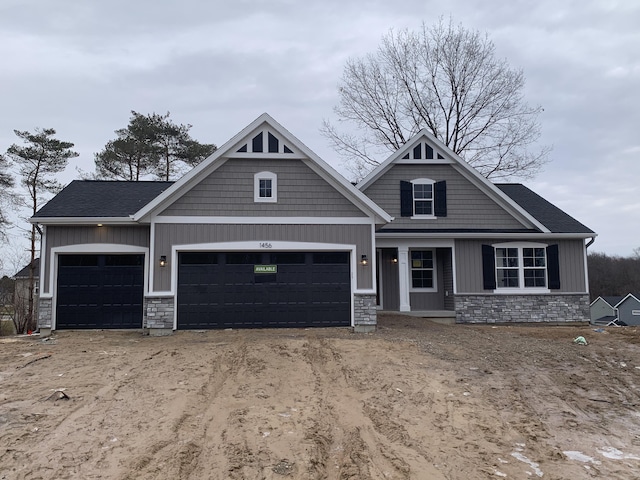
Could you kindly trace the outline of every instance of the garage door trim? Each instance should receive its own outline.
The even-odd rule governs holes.
[[[231,252],[241,252],[245,251],[252,252],[326,252],[341,251],[350,253],[350,281],[351,285],[350,300],[350,325],[354,327],[354,293],[356,289],[356,244],[343,244],[308,242],[300,242],[265,240],[259,241],[223,242],[195,244],[173,245],[172,249],[171,260],[173,267],[171,273],[171,292],[174,297],[174,314],[173,329],[178,330],[177,315],[178,257],[178,253],[209,252],[216,252],[220,253]]]
[[[52,247],[50,253],[48,292],[41,292],[40,298],[52,298],[52,312],[51,310],[52,321],[51,326],[52,330],[56,330],[57,294],[56,290],[58,274],[58,258],[60,254],[69,255],[77,254],[78,255],[89,254],[106,255],[129,254],[135,254],[144,255],[144,266],[143,295],[146,296],[148,291],[149,251],[147,247],[113,244],[79,244],[60,247]],[[144,318],[140,318],[140,328],[142,328]],[[45,266],[41,264],[41,276]]]

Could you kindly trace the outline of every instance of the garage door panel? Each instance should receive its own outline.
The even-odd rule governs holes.
[[[275,327],[350,326],[351,293],[349,253],[339,252],[308,253],[302,252],[267,253],[235,252],[230,254],[218,253],[215,265],[193,265],[199,259],[190,253],[180,254],[178,280],[178,328],[254,328]],[[254,273],[254,265],[277,265],[277,273]],[[199,282],[209,285],[204,291],[192,281],[200,273]],[[208,298],[203,301],[202,296],[205,291]]]
[[[58,275],[56,295],[56,329],[71,328],[76,329],[97,328],[142,328],[143,309],[144,255],[60,255],[58,263]]]

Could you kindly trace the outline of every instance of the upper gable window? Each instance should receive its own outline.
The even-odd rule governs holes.
[[[417,219],[427,219],[447,216],[446,181],[436,181],[426,178],[421,178],[408,181],[400,181],[400,196],[401,216]]]
[[[237,153],[255,153],[292,154],[294,153],[291,148],[284,143],[285,141],[267,129],[259,132],[248,142],[240,146],[236,152]]]
[[[433,189],[434,181],[429,179],[418,179],[411,182],[413,189],[413,208],[414,216],[434,216],[433,205],[434,194]]]
[[[277,202],[277,174],[270,172],[260,172],[254,175],[254,202]]]
[[[439,152],[435,152],[433,147],[427,143],[421,142],[417,144],[402,157],[403,160],[432,160],[436,158],[439,160],[444,160],[444,158]]]

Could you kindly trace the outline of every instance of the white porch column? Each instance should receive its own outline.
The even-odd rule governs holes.
[[[409,263],[408,246],[400,246],[398,249],[399,294],[400,302],[399,310],[407,312],[411,311],[409,290]]]

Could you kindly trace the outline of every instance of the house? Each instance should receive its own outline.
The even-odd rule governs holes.
[[[423,130],[372,172],[357,187],[394,218],[376,230],[376,247],[378,251],[378,304],[384,310],[413,311],[417,310],[454,312],[457,323],[587,321],[589,305],[585,239],[595,239],[594,232],[521,184],[492,184],[427,131]]]
[[[357,332],[374,330],[378,310],[409,311],[451,316],[458,322],[585,321],[589,316],[585,242],[596,234],[522,185],[493,185],[424,130],[355,187],[270,116],[264,113],[177,182],[73,181],[30,219],[42,226],[40,328],[43,333],[66,328],[143,328],[153,335],[180,329],[333,326],[352,326]]]
[[[601,325],[640,325],[640,295],[635,295],[630,293],[625,296],[611,296],[599,297],[590,304],[590,311],[591,323]]]
[[[15,284],[14,297],[14,313],[17,317],[18,324],[21,325],[25,323],[28,312],[30,281],[30,274],[31,264],[29,263],[14,275]],[[35,258],[33,262],[34,275],[33,294],[33,319],[38,319],[39,289],[39,282],[40,262],[40,258]],[[35,320],[33,324],[35,327]]]

